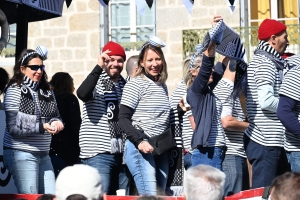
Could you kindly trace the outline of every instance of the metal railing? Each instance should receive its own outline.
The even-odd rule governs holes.
[[[253,52],[255,49],[258,43],[258,27],[237,27],[233,28],[240,36],[241,39],[244,45],[244,47],[246,51],[246,58],[248,61],[252,58],[253,54]],[[202,43],[204,37],[208,31],[210,29],[194,29],[190,30],[184,30],[182,31],[183,47],[183,58],[184,58],[188,55],[194,52],[195,46],[200,43]],[[292,25],[287,25],[287,28],[289,43],[290,44],[287,49],[286,52],[291,52],[297,54],[299,54],[300,44],[299,45],[300,37],[300,27],[297,23]]]

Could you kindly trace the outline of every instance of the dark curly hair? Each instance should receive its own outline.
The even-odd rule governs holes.
[[[13,69],[13,76],[10,80],[7,86],[8,87],[16,83],[19,87],[23,81],[24,74],[21,71],[20,67],[22,66],[26,66],[32,59],[37,58],[41,59],[43,62],[43,60],[42,56],[38,54],[35,50],[30,49],[27,49],[23,50],[18,58],[16,63]],[[48,78],[46,73],[44,69],[39,85],[40,89],[45,90],[49,90],[50,88],[48,81],[47,83],[47,78]],[[23,58],[26,54],[34,52],[36,52],[28,56],[22,61]]]

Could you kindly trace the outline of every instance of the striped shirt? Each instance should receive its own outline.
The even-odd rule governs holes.
[[[104,98],[104,93],[100,83],[101,76],[100,75],[98,81],[94,90],[94,97],[92,101],[84,102],[83,106],[82,123],[80,128],[79,139],[79,143],[81,151],[80,152],[80,158],[88,158],[93,157],[100,153],[111,153],[111,138],[108,121],[107,113],[107,109],[106,102]],[[116,91],[116,94],[120,103],[121,98],[122,94],[123,85],[119,85],[118,83],[114,83]]]
[[[281,86],[280,91],[279,93],[292,99],[297,101],[297,103],[293,111],[296,116],[298,116],[298,119],[300,122],[300,78],[299,80],[300,74],[300,66],[297,66],[292,69],[285,75],[284,80]],[[293,134],[289,132],[286,130],[285,134],[284,147],[286,151],[300,151],[300,139]]]
[[[233,90],[233,82],[227,82],[230,80],[226,79],[222,79],[218,84],[215,89],[216,91],[216,88],[218,92],[218,96],[222,102],[223,110],[226,109],[231,110],[231,115],[237,119],[239,121],[244,121],[245,117],[243,112],[239,98],[238,99],[237,97],[235,101],[231,95]],[[233,131],[224,129],[225,133],[226,144],[227,148],[226,155],[237,155],[242,157],[246,157],[246,156],[243,145],[243,137],[244,133],[239,131]]]
[[[168,95],[167,88],[165,84],[156,83],[144,76],[137,76],[136,78],[132,79],[126,84],[124,88],[122,97],[121,104],[129,107],[133,109],[134,111],[132,118],[132,125],[137,126],[144,130],[144,133],[149,137],[161,134],[169,125],[170,105]]]
[[[221,120],[221,115],[223,107],[222,102],[223,102],[227,99],[231,92],[230,93],[228,85],[222,78],[218,83],[216,87],[214,88],[213,92],[215,96],[216,100],[216,107],[213,122],[211,132],[208,140],[210,144],[209,146],[225,146],[226,144],[225,132],[224,131]],[[215,144],[212,143],[214,143],[213,141],[215,140]],[[231,86],[231,90],[232,92],[232,88]]]
[[[3,140],[3,146],[15,149],[26,151],[49,151],[50,149],[51,136],[50,134],[46,132],[43,135],[38,132],[35,134],[23,136],[13,136],[9,133],[7,128],[6,128]],[[9,111],[18,112],[19,110],[20,101],[21,95],[21,88],[16,86],[12,87],[13,86],[9,86],[5,94],[4,101],[5,112]],[[33,96],[33,98],[35,105],[36,105],[40,104],[38,102],[38,96],[37,92],[32,90],[29,87],[31,93]],[[36,107],[35,111],[37,116],[40,116],[39,106],[37,106]],[[41,119],[39,118],[41,117],[37,117],[37,120]]]
[[[191,141],[193,133],[193,130],[189,120],[189,117],[193,115],[192,114],[191,110],[190,110],[186,112],[185,113],[182,118],[183,119],[178,122],[174,121],[171,120],[171,124],[176,123],[180,123],[181,128],[181,132],[183,143],[184,149],[189,150],[191,149]],[[187,94],[186,84],[185,83],[183,79],[182,81],[177,87],[174,91],[171,97],[170,102],[171,106],[173,110],[176,110],[181,98],[185,95]]]
[[[258,93],[258,87],[263,86],[273,86],[273,96],[279,99],[279,91],[281,83],[279,72],[276,68],[275,64],[268,58],[264,55],[256,54],[253,58],[250,63],[247,69],[247,89],[246,106],[247,116],[248,114],[249,125],[245,132],[248,137],[255,142],[265,146],[278,146],[282,147],[284,138],[284,129],[279,119],[277,118],[276,113],[268,110],[263,110],[259,104]],[[266,51],[272,53],[275,57],[281,56],[269,45],[262,44],[267,48]]]

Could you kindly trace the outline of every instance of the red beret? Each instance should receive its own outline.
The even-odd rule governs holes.
[[[273,35],[275,35],[281,32],[286,30],[287,26],[282,23],[276,20],[272,19],[265,19],[261,24],[258,31],[258,36],[259,40],[264,40],[268,39]]]
[[[126,59],[126,55],[123,47],[119,44],[112,41],[110,41],[103,47],[102,52],[103,52],[107,50],[110,50],[111,52],[107,54],[110,56],[120,56],[124,58],[124,62]]]

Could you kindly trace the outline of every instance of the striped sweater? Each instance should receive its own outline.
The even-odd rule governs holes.
[[[281,84],[280,74],[275,65],[271,60],[264,55],[256,54],[251,61],[247,70],[247,85],[246,96],[246,109],[249,121],[249,125],[245,132],[248,137],[255,142],[265,146],[277,146],[282,147],[284,139],[284,129],[280,121],[277,117],[275,112],[261,108],[259,100],[258,92],[258,88],[263,86],[272,87],[273,91],[272,95],[275,99],[279,99],[279,91]],[[279,54],[268,43],[261,41],[257,49],[262,49],[278,58],[281,58]]]

